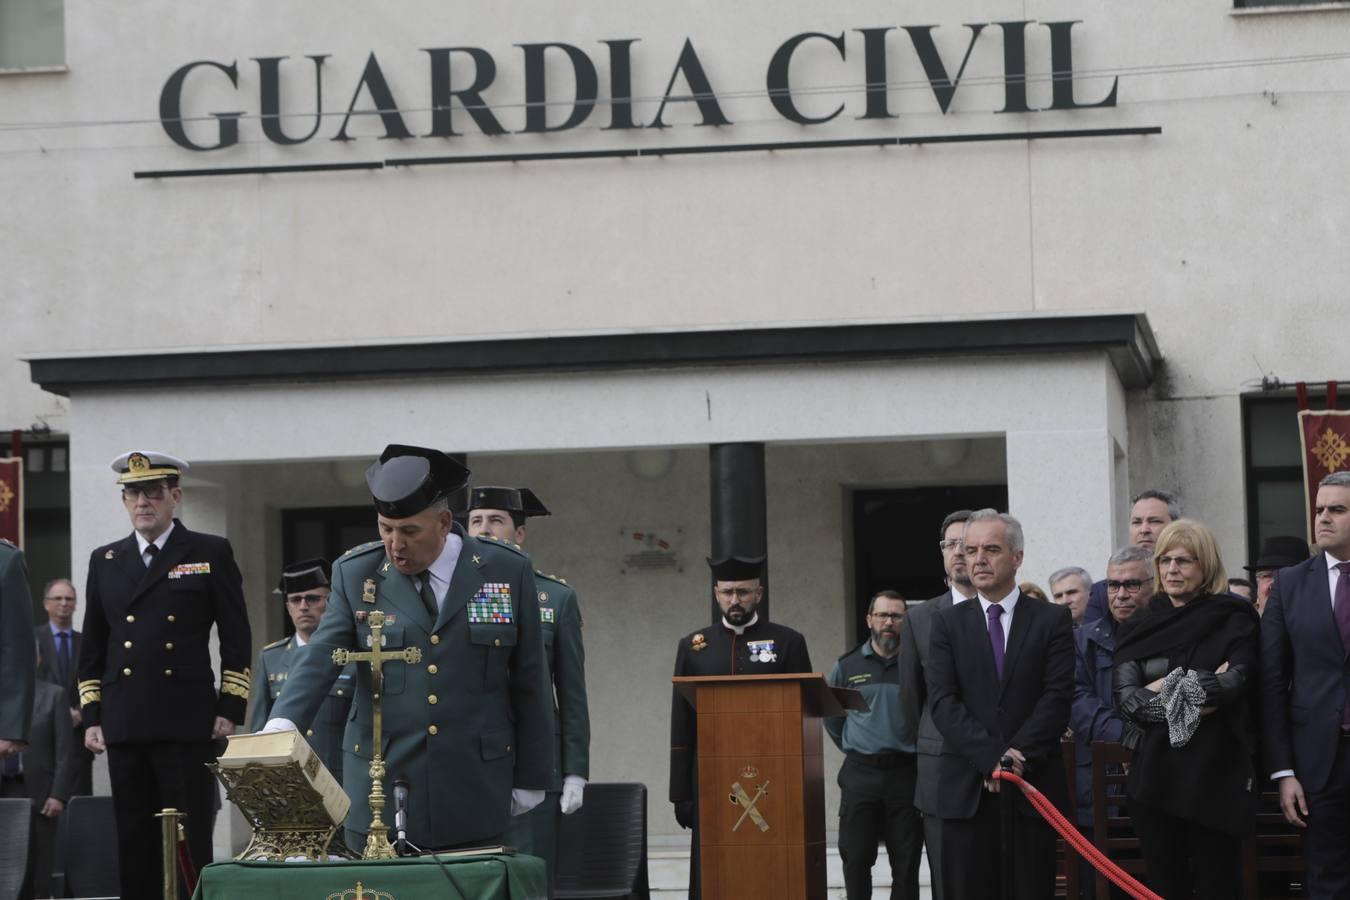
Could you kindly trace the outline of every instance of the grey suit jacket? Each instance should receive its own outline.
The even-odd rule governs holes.
[[[952,594],[950,590],[915,607],[906,616],[902,630],[898,662],[902,691],[911,708],[921,708],[916,742],[917,758],[916,788],[914,804],[922,813],[936,815],[936,798],[944,741],[932,718],[924,671],[928,658],[932,621],[936,614],[952,605]]]
[[[67,696],[62,688],[47,681],[38,681],[35,685],[33,721],[28,745],[23,752],[23,768],[26,787],[35,809],[40,809],[48,797],[52,797],[65,803],[69,800],[75,775],[74,732],[71,726]]]
[[[80,708],[78,693],[78,667],[82,643],[82,633],[72,628],[72,635],[70,653],[70,664],[66,683],[61,684],[57,670],[55,641],[48,622],[35,627],[35,634],[39,648],[40,661],[37,672],[38,678],[61,686],[67,690],[70,708]]]

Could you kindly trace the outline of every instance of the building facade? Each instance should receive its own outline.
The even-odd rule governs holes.
[[[555,514],[532,523],[529,550],[579,589],[588,640],[596,779],[645,781],[653,790],[652,833],[678,831],[663,807],[669,680],[676,639],[710,619],[705,555],[716,548],[767,549],[772,617],[805,631],[819,670],[860,639],[860,605],[881,586],[927,597],[942,588],[937,523],[955,505],[1004,505],[1026,524],[1028,579],[1072,563],[1098,575],[1125,534],[1128,497],[1149,486],[1180,492],[1186,512],[1214,526],[1230,570],[1240,567],[1263,535],[1300,532],[1303,510],[1289,382],[1343,376],[1350,196],[1342,185],[1350,126],[1350,4],[1110,3],[1057,0],[707,6],[475,4],[238,3],[212,6],[0,0],[0,9],[41,41],[0,41],[0,172],[9,213],[0,225],[5,329],[0,424],[62,459],[70,525],[48,514],[42,566],[70,565],[80,585],[89,549],[127,530],[107,461],[132,446],[164,450],[192,461],[183,516],[195,528],[229,535],[240,557],[258,645],[281,635],[284,615],[269,593],[283,559],[338,551],[374,530],[361,472],[387,442],[428,444],[465,454],[478,482],[530,485]]]

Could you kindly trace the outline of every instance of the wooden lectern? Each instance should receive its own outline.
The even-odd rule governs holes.
[[[676,689],[695,706],[697,717],[698,813],[703,900],[771,898],[778,900],[823,900],[826,896],[826,861],[822,718],[844,715],[847,709],[867,709],[866,702],[857,691],[832,688],[820,673],[673,678]]]

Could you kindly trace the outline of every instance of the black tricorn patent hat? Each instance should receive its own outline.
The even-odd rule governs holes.
[[[1250,572],[1260,570],[1271,570],[1295,565],[1308,559],[1310,555],[1307,542],[1302,538],[1291,536],[1273,536],[1263,541],[1259,555],[1255,563],[1243,567]]]
[[[716,560],[709,558],[707,560],[716,581],[743,581],[757,579],[761,577],[766,556],[752,557],[743,557],[734,556]]]
[[[331,564],[327,559],[316,558],[287,564],[283,569],[277,588],[274,592],[283,595],[299,593],[321,587],[329,587],[331,583]]]
[[[494,509],[518,514],[525,517],[549,516],[550,512],[539,500],[531,489],[484,485],[471,488],[469,502],[466,508],[470,511],[478,509]]]
[[[424,510],[433,503],[464,486],[470,474],[469,470],[442,451],[407,445],[390,444],[386,447],[378,461],[367,468],[366,479],[377,512],[389,518],[407,518]]]

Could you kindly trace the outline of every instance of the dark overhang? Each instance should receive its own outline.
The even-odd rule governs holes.
[[[742,329],[734,330],[614,334],[393,344],[73,356],[29,359],[32,381],[47,391],[67,396],[84,389],[328,381],[426,376],[461,377],[490,374],[523,374],[826,362],[851,362],[929,357],[1028,354],[1098,351],[1108,355],[1124,387],[1141,388],[1151,384],[1160,355],[1145,314],[1112,314]]]

